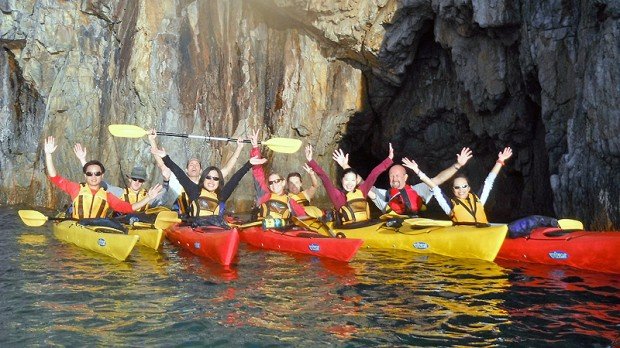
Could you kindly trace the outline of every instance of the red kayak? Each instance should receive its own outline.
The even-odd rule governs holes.
[[[238,251],[239,239],[239,234],[237,228],[227,229],[209,226],[193,228],[190,226],[182,226],[176,224],[166,229],[166,237],[172,243],[198,256],[205,257],[224,265],[230,265]]]
[[[620,232],[606,232],[562,230],[558,228],[535,228],[529,236],[516,238],[507,238],[504,242],[497,257],[499,259],[523,261],[554,265],[564,265],[601,272],[620,274],[620,258],[617,254],[620,250]]]
[[[241,240],[253,246],[264,249],[292,252],[307,254],[319,257],[329,258],[341,261],[348,262],[352,259],[364,241],[359,239],[335,238],[327,237],[317,233],[294,227],[290,229],[283,231],[272,229],[263,230],[262,226],[254,226],[242,229],[240,233]]]

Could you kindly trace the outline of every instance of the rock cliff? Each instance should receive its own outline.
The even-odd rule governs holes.
[[[464,170],[475,186],[481,185],[502,146],[511,145],[517,152],[499,176],[487,209],[496,222],[535,213],[583,219],[591,228],[620,228],[620,88],[620,2],[612,0],[364,0],[335,1],[313,0],[226,0],[198,1],[96,0],[68,1],[0,0],[0,170],[0,203],[54,206],[69,199],[50,185],[44,175],[42,141],[46,135],[55,135],[61,144],[54,157],[61,174],[79,181],[81,169],[70,148],[78,141],[86,146],[90,157],[102,159],[109,169],[105,179],[119,183],[134,165],[146,165],[153,180],[160,180],[145,139],[114,139],[106,129],[110,123],[126,123],[175,133],[243,137],[254,127],[262,128],[262,137],[297,137],[316,146],[317,160],[335,176],[331,153],[338,145],[351,152],[352,165],[366,173],[387,154],[387,142],[393,142],[398,157],[414,158],[431,175],[452,164],[460,147],[470,146],[476,155]],[[157,138],[179,165],[197,154],[204,163],[222,163],[232,152],[234,145],[166,137]],[[273,169],[283,173],[300,169],[304,154],[285,155],[266,152]],[[254,193],[249,175],[235,195],[237,209],[248,209]]]

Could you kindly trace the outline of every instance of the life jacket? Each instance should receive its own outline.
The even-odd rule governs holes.
[[[211,192],[203,188],[202,189],[199,197],[191,203],[191,216],[197,217],[199,216],[203,216],[220,215],[220,202],[216,193],[215,192]]]
[[[354,222],[365,221],[370,219],[370,211],[368,203],[366,199],[361,190],[355,188],[355,190],[346,194],[346,204],[340,208],[339,212],[342,224],[346,224]]]
[[[463,200],[456,198],[451,199],[453,206],[451,219],[455,222],[471,222],[488,223],[488,221],[482,204],[479,199],[475,194],[469,193],[467,198]]]
[[[101,218],[106,217],[109,207],[107,200],[107,192],[101,187],[94,195],[86,183],[80,183],[80,189],[76,197],[74,198],[73,203],[72,217],[76,219],[91,218]]]
[[[177,199],[177,204],[179,209],[179,213],[183,214],[187,214],[189,212],[191,203],[187,194],[183,188],[181,188],[181,191]]]
[[[386,209],[387,214],[393,212],[400,215],[417,215],[418,211],[422,210],[422,200],[418,193],[413,189],[411,185],[405,185],[404,189],[391,188],[388,193],[388,205]]]
[[[285,219],[289,218],[291,214],[288,204],[289,195],[278,195],[271,193],[270,197],[265,203],[261,204],[259,215],[259,219],[268,217],[273,218],[280,218]]]
[[[305,206],[309,206],[310,204],[309,200],[306,196],[302,190],[301,192],[297,194],[289,193],[288,194],[289,197],[294,200],[301,205]]]
[[[146,197],[148,193],[146,189],[142,189],[137,192],[128,187],[124,189],[123,197],[122,199],[127,202],[131,204],[138,202],[142,200]],[[144,211],[148,208],[147,206],[149,205],[147,205],[136,211]]]

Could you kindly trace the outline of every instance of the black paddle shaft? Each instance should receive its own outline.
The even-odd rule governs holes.
[[[200,135],[183,134],[179,133],[162,132],[156,131],[157,135],[185,138],[201,139],[208,140],[213,140],[233,142],[237,142],[238,139],[225,137],[202,136]],[[244,143],[251,143],[251,140],[245,139],[241,141]],[[260,141],[259,144],[261,143]]]

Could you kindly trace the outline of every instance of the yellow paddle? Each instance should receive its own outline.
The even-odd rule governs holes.
[[[155,221],[153,224],[156,228],[161,229],[163,230],[176,223],[182,222],[183,221],[179,218],[177,213],[173,211],[163,211],[159,213],[158,213]]]
[[[48,221],[57,221],[70,220],[74,220],[73,218],[69,218],[49,217],[37,211],[33,210],[19,210],[18,213],[23,223],[28,226],[34,227],[38,227],[44,225]]]
[[[161,212],[167,212],[171,211],[170,208],[163,206],[155,206],[157,207],[152,207],[145,210],[145,213],[148,214],[157,214]]]
[[[452,221],[444,220],[437,220],[425,218],[410,218],[405,220],[402,222],[411,226],[422,227],[444,227],[451,226],[453,225]]]
[[[316,232],[322,235],[331,237],[338,238],[335,232],[326,224],[322,221],[316,218],[312,217],[307,217],[302,219],[297,217],[292,217],[293,223],[298,226],[307,230]]]
[[[258,143],[266,146],[273,151],[284,153],[294,153],[298,151],[302,144],[302,141],[298,139],[286,138],[272,138]],[[113,124],[108,127],[111,134],[116,137],[135,138],[139,138],[148,134],[148,132],[142,128],[134,125],[118,124]],[[205,136],[177,133],[161,132],[157,131],[157,135],[176,137],[209,140],[215,140],[233,142],[238,140],[234,138]],[[250,140],[243,140],[244,143],[250,143]]]
[[[558,222],[560,228],[564,230],[583,230],[584,228],[582,222],[578,221],[579,220],[567,219],[559,219]]]

